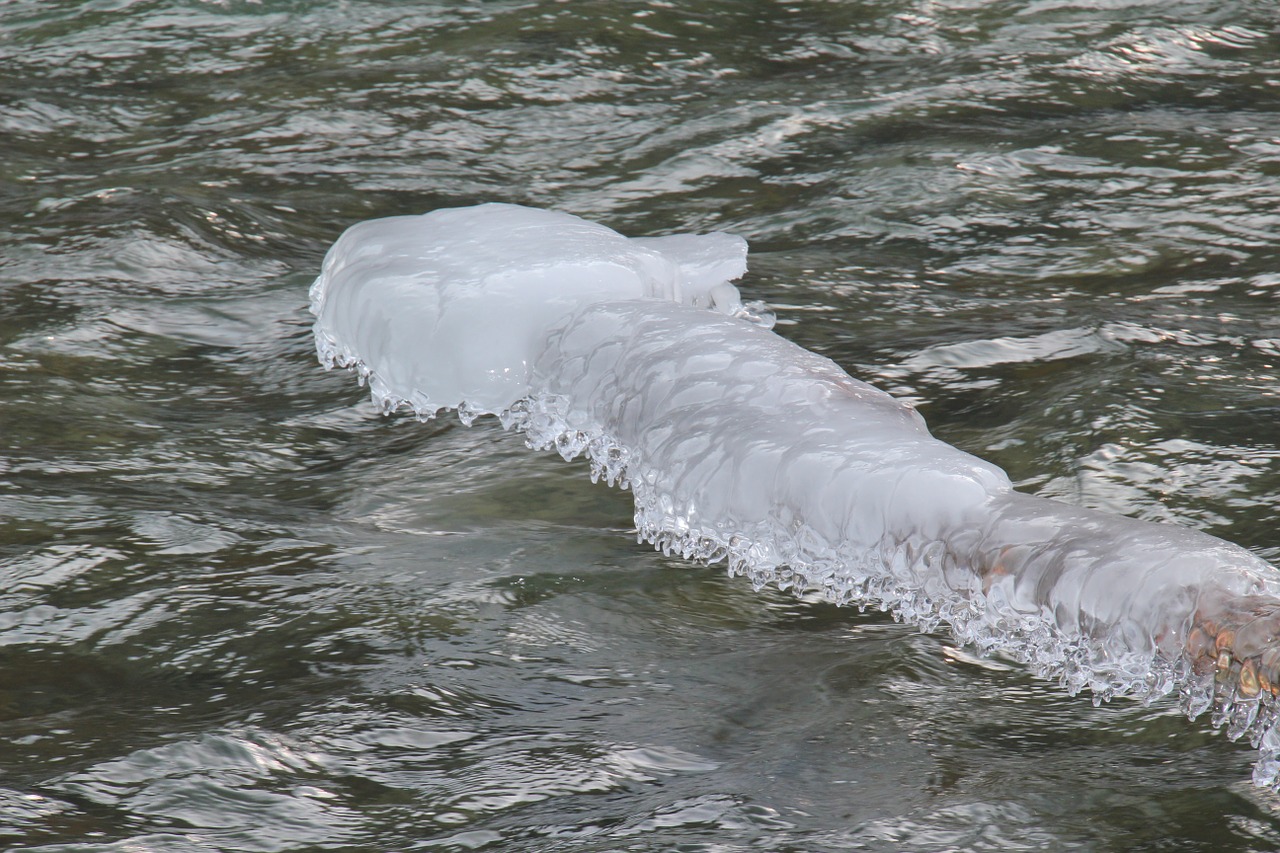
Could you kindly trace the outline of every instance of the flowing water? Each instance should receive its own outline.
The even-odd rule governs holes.
[[[634,544],[629,495],[590,483],[583,467],[530,451],[495,423],[382,417],[350,380],[318,368],[306,295],[328,244],[357,220],[492,200],[564,209],[636,236],[724,229],[752,243],[744,294],[776,307],[780,333],[918,406],[937,436],[1004,467],[1022,490],[1124,515],[1196,526],[1280,562],[1274,516],[1280,490],[1280,22],[1272,3],[1127,0],[881,0],[877,2],[240,2],[11,0],[0,7],[0,844],[19,850],[1274,850],[1280,847],[1280,797],[1248,784],[1254,752],[1166,703],[1092,705],[1002,659],[986,660],[886,616],[769,591]]]

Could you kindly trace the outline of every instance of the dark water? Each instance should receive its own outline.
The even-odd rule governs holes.
[[[634,545],[628,496],[590,485],[583,468],[529,452],[495,426],[380,418],[351,380],[316,367],[304,294],[327,245],[354,220],[495,199],[564,209],[637,235],[724,228],[752,241],[747,294],[779,305],[782,333],[920,405],[939,436],[1003,465],[1025,489],[1130,515],[1198,526],[1280,561],[1280,16],[1271,2],[884,0],[877,2],[247,2],[8,0],[0,8],[0,840],[10,850],[956,851],[1024,849],[1210,851],[1280,849],[1280,798],[1248,786],[1252,751],[1163,707],[1091,703],[885,618],[766,592]]]

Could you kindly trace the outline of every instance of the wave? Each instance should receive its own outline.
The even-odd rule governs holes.
[[[816,591],[835,603],[877,607],[929,631],[945,626],[960,643],[1013,658],[1074,694],[1088,688],[1097,702],[1123,695],[1150,702],[1174,692],[1189,717],[1213,709],[1213,723],[1260,749],[1253,780],[1260,786],[1280,787],[1280,577],[1275,567],[1239,547],[1195,530],[1114,516],[1016,492],[1001,469],[932,437],[916,410],[771,331],[772,317],[760,303],[744,303],[732,282],[746,270],[746,242],[723,233],[633,239],[571,215],[500,203],[359,223],[340,236],[310,292],[317,350],[323,365],[353,368],[384,412],[406,409],[426,420],[454,408],[464,423],[492,414],[535,449],[553,449],[567,460],[585,456],[593,478],[632,491],[638,539],[690,560],[727,563],[730,574],[800,592]]]

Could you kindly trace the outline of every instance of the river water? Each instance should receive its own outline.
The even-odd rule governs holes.
[[[1093,703],[880,614],[793,598],[635,544],[629,495],[590,483],[584,466],[529,451],[494,423],[381,417],[348,375],[322,372],[315,360],[305,296],[327,246],[355,220],[493,200],[563,209],[634,235],[725,229],[752,242],[744,294],[776,306],[779,332],[918,406],[938,436],[1004,467],[1023,490],[1136,517],[1195,525],[1280,562],[1274,515],[1280,490],[1280,40],[1274,3],[1147,0],[875,0],[768,2],[310,2],[306,0],[8,0],[0,6],[0,843],[12,850],[967,851],[971,850],[1272,851],[1280,847],[1280,797],[1248,784],[1253,751],[1165,704]]]

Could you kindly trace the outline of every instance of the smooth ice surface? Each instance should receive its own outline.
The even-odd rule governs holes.
[[[796,590],[817,589],[833,601],[881,607],[930,630],[944,623],[961,642],[1017,658],[1074,692],[1088,687],[1099,700],[1124,693],[1149,700],[1176,690],[1192,715],[1212,707],[1233,738],[1246,734],[1263,749],[1254,779],[1274,785],[1280,751],[1273,684],[1280,684],[1280,590],[1276,569],[1243,549],[1194,530],[1125,519],[1015,492],[1003,470],[933,438],[915,410],[763,327],[759,310],[743,306],[732,280],[745,272],[746,243],[725,233],[634,239],[566,214],[492,204],[361,223],[348,230],[329,252],[311,295],[321,362],[356,368],[385,412],[406,406],[424,418],[455,407],[466,422],[488,412],[525,435],[530,446],[588,458],[594,477],[633,490],[639,538],[691,559],[728,562],[731,572]]]
[[[735,288],[727,283],[745,272],[746,242],[728,234],[690,235],[630,240],[605,227],[565,214],[505,204],[489,204],[359,223],[348,230],[330,251],[311,294],[318,343],[324,358],[361,365],[381,403],[407,402],[420,414],[467,403],[478,413],[498,413],[531,392],[527,372],[546,330],[583,305],[596,301],[655,297],[732,314],[743,310]]]

